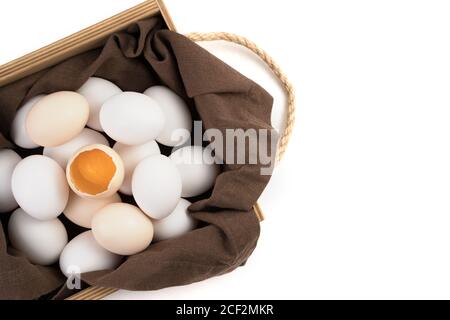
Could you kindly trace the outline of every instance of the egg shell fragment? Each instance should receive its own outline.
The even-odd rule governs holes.
[[[67,231],[61,221],[57,219],[42,221],[34,218],[27,214],[19,207],[12,215],[8,224],[8,233],[12,246],[26,256],[31,263],[45,266],[50,265],[58,261],[60,254],[67,243],[68,239]]]
[[[90,199],[105,198],[110,197],[118,191],[124,179],[124,165],[122,160],[118,154],[111,148],[107,146],[99,144],[95,144],[84,147],[78,150],[74,156],[69,161],[67,165],[66,172],[67,180],[71,189],[79,196]]]

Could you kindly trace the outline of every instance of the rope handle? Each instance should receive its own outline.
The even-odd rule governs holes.
[[[260,57],[269,67],[280,82],[287,96],[287,117],[286,126],[280,138],[279,146],[276,157],[276,163],[278,164],[284,155],[290,139],[291,137],[295,121],[295,92],[293,86],[281,68],[269,54],[249,39],[232,33],[221,32],[201,33],[196,32],[187,34],[186,37],[196,42],[203,41],[213,41],[222,40],[234,43],[246,47]]]

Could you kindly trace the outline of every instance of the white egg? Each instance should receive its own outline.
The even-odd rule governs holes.
[[[177,150],[170,155],[170,159],[175,163],[180,173],[182,181],[182,197],[192,197],[200,195],[212,188],[216,178],[220,172],[220,166],[215,163],[215,160],[210,151],[199,146],[187,146]]]
[[[16,166],[22,159],[17,153],[12,150],[8,149],[2,149],[0,152],[0,213],[8,212],[14,210],[18,205],[13,195],[11,185],[11,180],[13,172]]]
[[[122,198],[116,193],[111,196],[106,198],[102,198],[90,199],[84,198],[77,195],[73,192],[71,192],[69,198],[68,204],[64,210],[64,215],[71,221],[76,224],[85,228],[91,228],[91,224],[93,216],[101,209],[107,205],[114,203],[120,203]]]
[[[118,142],[114,145],[113,150],[117,152],[122,159],[124,164],[125,172],[125,177],[122,185],[119,190],[124,194],[128,195],[132,195],[132,190],[131,185],[132,175],[136,167],[142,160],[151,155],[155,155],[160,154],[160,149],[158,145],[155,141],[149,141],[149,142],[139,145],[132,146],[123,144]]]
[[[100,110],[105,101],[117,94],[122,93],[122,90],[118,86],[111,82],[107,80],[95,77],[92,77],[88,79],[78,91],[78,93],[82,95],[86,98],[89,103],[90,110],[89,119],[87,123],[87,126],[98,131],[103,131],[100,122],[99,116]]]
[[[175,209],[170,215],[163,219],[153,221],[154,233],[154,237],[155,241],[160,241],[178,237],[194,229],[197,225],[197,221],[191,217],[189,213],[188,208],[191,204],[190,202],[184,199],[181,199]]]
[[[69,189],[63,169],[53,160],[45,156],[39,155],[33,155],[24,159],[17,164],[12,176],[12,191],[16,200],[21,208],[30,215],[35,218],[41,220],[47,220],[54,219],[62,213],[68,201],[69,193]]]
[[[155,100],[161,108],[165,116],[166,122],[164,128],[156,139],[160,143],[167,146],[178,146],[183,144],[189,139],[192,128],[192,117],[188,106],[184,100],[168,88],[163,86],[153,86],[145,91],[144,94]]]
[[[109,146],[108,140],[100,133],[91,129],[85,128],[78,136],[66,143],[62,145],[55,147],[44,147],[43,154],[53,159],[65,170],[69,160],[75,153],[77,151],[83,147],[94,144],[100,144],[104,145]]]
[[[151,140],[155,140],[156,138],[164,128],[165,120],[162,110],[154,100],[143,94],[134,92],[125,92],[114,96],[107,100],[103,105],[100,112],[100,121],[103,129],[111,138],[119,142],[130,145],[135,145],[142,144]]]
[[[32,141],[27,132],[25,122],[26,124],[26,118],[29,112],[35,104],[46,95],[40,95],[31,99],[22,106],[18,110],[12,123],[11,130],[11,136],[14,143],[22,148],[31,149],[39,147],[39,145]]]
[[[70,241],[63,250],[60,257],[60,269],[66,277],[95,271],[108,270],[114,269],[121,263],[122,257],[108,251],[99,245],[94,238],[92,231],[87,231],[82,233]]]
[[[168,158],[162,155],[154,155],[148,157],[139,163],[134,171],[132,179],[132,193],[139,207],[149,216],[154,219],[162,219],[168,216],[174,210],[178,203],[181,195],[181,177],[174,163]]]
[[[18,250],[26,256],[30,262],[40,265],[50,265],[58,261],[58,259],[68,240],[68,236],[65,228],[61,221],[57,219],[42,221],[34,218],[25,213],[20,207],[11,216],[8,226],[8,230],[9,238],[13,247]]]

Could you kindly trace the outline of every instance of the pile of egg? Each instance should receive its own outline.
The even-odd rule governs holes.
[[[32,263],[40,265],[51,265],[58,262],[63,273],[68,276],[74,273],[82,273],[116,268],[124,257],[142,252],[153,242],[177,237],[196,228],[196,221],[189,215],[188,208],[191,203],[185,199],[200,195],[212,188],[220,169],[213,161],[203,161],[209,155],[203,147],[186,145],[189,140],[192,127],[192,118],[188,107],[182,99],[166,87],[154,86],[142,93],[124,92],[112,82],[92,76],[77,92],[64,91],[35,97],[19,108],[11,128],[11,138],[19,147],[27,149],[43,147],[43,154],[34,154],[23,159],[12,149],[0,149],[0,213],[13,211],[8,224],[8,235],[12,247]],[[63,213],[71,222],[87,230],[69,241],[65,225],[57,218]],[[161,154],[160,145],[175,147],[169,158]],[[122,202],[123,196],[131,196],[134,201]],[[108,143],[114,139],[113,147]]]

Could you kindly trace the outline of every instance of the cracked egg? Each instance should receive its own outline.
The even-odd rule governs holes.
[[[95,144],[84,147],[77,151],[73,157],[68,162],[66,170],[66,174],[69,186],[79,196],[90,199],[101,198],[106,198],[116,193],[122,185],[124,178],[124,165],[122,160],[118,154],[111,148],[107,146],[99,144]]]

